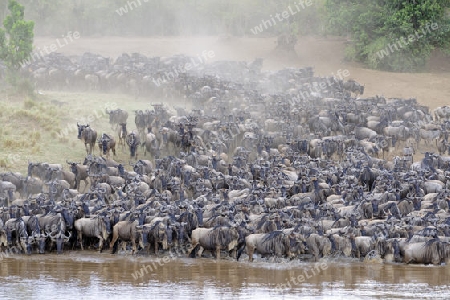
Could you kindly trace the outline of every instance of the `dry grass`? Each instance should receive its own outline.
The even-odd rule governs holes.
[[[111,109],[120,108],[129,112],[127,130],[136,130],[133,110],[139,110],[152,109],[151,104],[162,102],[155,99],[136,99],[127,95],[92,93],[62,92],[44,91],[42,95],[37,95],[35,100],[25,97],[2,97],[0,92],[0,102],[1,108],[0,121],[3,125],[0,129],[0,171],[13,170],[26,174],[28,161],[43,161],[66,164],[66,160],[82,162],[86,154],[85,147],[77,138],[76,123],[89,123],[100,134],[104,132],[117,137],[116,130],[112,129],[109,123],[109,117],[105,111],[105,105],[109,103]],[[129,152],[117,147],[115,160],[128,165],[129,161]],[[56,100],[67,103],[60,107],[55,106],[51,100]],[[173,105],[187,107],[183,100]],[[94,149],[94,155],[100,155],[98,147]],[[172,104],[165,104],[171,109]],[[14,161],[9,157],[14,154]],[[139,151],[140,158],[144,155]]]

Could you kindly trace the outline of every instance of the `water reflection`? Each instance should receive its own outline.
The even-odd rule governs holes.
[[[252,263],[221,260],[217,262],[211,259],[192,259],[184,258],[170,261],[165,264],[155,258],[144,257],[116,256],[91,252],[73,252],[62,255],[52,255],[14,256],[0,260],[0,299],[51,299],[62,296],[72,299],[201,299],[205,298],[226,299],[297,299],[301,298],[344,299],[370,299],[374,298],[383,299],[390,298],[419,299],[428,298],[441,299],[450,298],[449,282],[450,278],[450,268],[446,266],[399,265],[393,264],[368,264],[356,262],[323,262],[322,268],[315,264],[298,262],[280,263]],[[142,276],[137,276],[135,272],[142,271],[144,266],[149,266]]]

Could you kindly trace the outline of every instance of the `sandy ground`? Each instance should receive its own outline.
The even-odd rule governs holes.
[[[207,60],[240,60],[251,61],[258,57],[264,58],[264,68],[273,70],[288,67],[298,67],[313,66],[316,75],[322,76],[339,75],[346,69],[351,75],[344,79],[352,78],[365,85],[365,96],[382,95],[386,97],[416,98],[419,102],[432,108],[443,105],[450,105],[450,58],[445,58],[440,55],[435,55],[429,66],[429,72],[419,73],[394,73],[377,71],[363,68],[361,65],[343,60],[344,56],[345,41],[341,38],[329,37],[302,37],[296,47],[297,56],[274,52],[275,38],[246,38],[190,37],[154,37],[150,38],[116,37],[95,37],[81,37],[66,44],[60,38],[59,43],[64,46],[59,47],[58,51],[67,55],[79,55],[85,52],[91,52],[115,58],[121,54],[138,52],[148,56],[169,56],[177,54],[197,55],[201,56],[204,51],[214,51],[214,57]],[[58,42],[55,37],[36,37],[35,45],[42,48]]]

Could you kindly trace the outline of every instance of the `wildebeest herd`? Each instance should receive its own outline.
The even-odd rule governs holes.
[[[201,256],[204,250],[212,251],[216,259],[224,255],[237,259],[245,252],[251,262],[257,253],[263,257],[284,257],[290,259],[317,260],[323,257],[338,256],[358,258],[379,257],[388,262],[445,264],[450,256],[450,164],[448,136],[450,125],[450,107],[441,107],[431,112],[414,99],[361,98],[365,88],[354,80],[314,76],[312,68],[288,68],[271,72],[261,71],[262,59],[251,63],[226,61],[215,62],[176,76],[165,85],[159,99],[178,97],[192,101],[193,110],[176,107],[176,114],[165,106],[156,104],[147,110],[127,111],[119,109],[108,111],[112,133],[98,133],[88,124],[78,124],[78,137],[87,148],[83,162],[67,161],[68,166],[29,161],[27,176],[14,172],[1,172],[0,246],[4,249],[15,247],[28,254],[77,249],[117,250],[120,241],[123,250],[139,253],[160,255],[174,249],[188,248],[190,256]],[[141,91],[147,70],[164,71],[190,59],[179,55],[165,59],[123,55],[111,66],[107,60],[93,59],[85,68],[62,56],[52,56],[32,72],[37,81],[43,73],[45,84],[66,84],[52,79],[52,71],[68,74],[78,67],[86,83],[88,74],[99,78],[110,71],[114,78],[124,75],[124,86],[137,86]],[[132,164],[114,161],[116,147],[129,151]],[[413,154],[425,148],[437,150],[424,152],[424,158],[414,163]],[[66,70],[54,61],[71,62]],[[127,117],[134,112],[134,125]],[[137,130],[128,131],[133,124]]]

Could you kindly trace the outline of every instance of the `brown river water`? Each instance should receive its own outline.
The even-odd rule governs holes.
[[[297,261],[283,262],[256,262],[250,263],[245,260],[239,262],[223,259],[217,262],[213,259],[203,258],[148,257],[144,256],[116,255],[86,251],[82,252],[66,252],[62,255],[51,254],[26,256],[13,254],[0,257],[0,299],[122,299],[308,299],[450,299],[450,266],[433,266],[371,263],[348,261],[324,260],[316,264]]]

